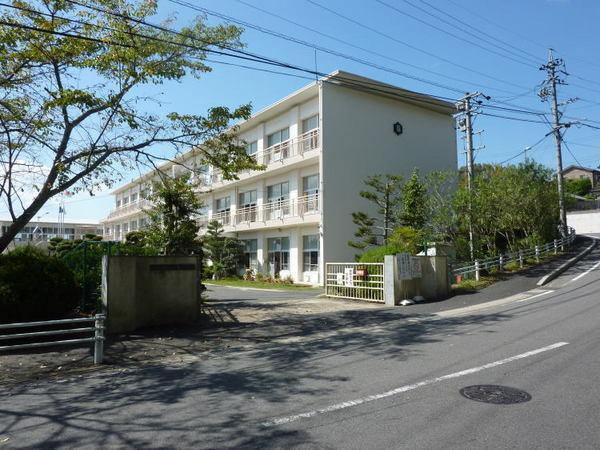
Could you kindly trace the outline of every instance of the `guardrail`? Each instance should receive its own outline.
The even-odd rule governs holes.
[[[56,325],[78,324],[85,323],[93,323],[93,326],[78,328],[55,329],[22,333],[16,333],[0,335],[0,341],[11,340],[17,340],[57,335],[93,333],[93,337],[71,339],[55,341],[47,341],[3,346],[0,346],[0,352],[5,351],[53,346],[78,344],[81,343],[94,343],[94,364],[101,364],[103,360],[104,346],[104,325],[105,315],[98,314],[93,317],[87,318],[66,319],[45,321],[0,324],[0,330],[6,330],[22,328],[29,328],[44,327]]]
[[[538,263],[542,254],[552,253],[557,254],[559,249],[564,252],[565,247],[571,245],[576,236],[575,230],[571,229],[566,237],[541,245],[529,249],[521,250],[511,253],[503,254],[485,259],[472,261],[464,265],[453,268],[451,273],[455,276],[463,276],[475,273],[475,279],[479,281],[480,277],[480,271],[497,267],[501,270],[507,263],[514,261],[518,262],[521,269],[524,265],[524,260],[530,257],[534,257]]]

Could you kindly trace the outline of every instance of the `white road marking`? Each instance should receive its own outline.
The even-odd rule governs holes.
[[[570,283],[576,281],[583,277],[587,275],[598,267],[600,266],[600,262],[598,262],[592,267],[586,271],[578,275],[572,279],[567,283]]]
[[[434,378],[427,379],[413,384],[406,385],[381,393],[339,403],[333,404],[323,408],[288,416],[276,418],[262,423],[261,425],[265,427],[269,427],[281,425],[293,422],[300,419],[309,418],[319,415],[352,407],[389,397],[447,380],[456,378],[475,373],[511,362],[533,356],[568,345],[568,342],[558,342],[550,345],[500,360],[476,367]]]
[[[517,303],[526,301],[542,296],[555,291],[551,290],[548,290],[538,294],[522,299],[523,300],[518,300]]]

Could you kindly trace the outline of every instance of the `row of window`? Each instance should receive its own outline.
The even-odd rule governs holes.
[[[277,238],[267,238],[267,261],[269,266],[269,270],[272,274],[277,275],[283,270],[289,270],[289,249],[290,251],[289,237],[281,237]],[[318,271],[319,263],[319,235],[305,235],[303,238],[303,272]],[[258,243],[257,239],[249,239],[243,240],[244,246],[244,258],[243,262],[246,269],[258,269],[258,260],[257,255]]]
[[[147,218],[141,218],[138,220],[133,220],[129,222],[120,224],[114,224],[114,236],[119,237],[122,233],[124,237],[128,232],[133,231],[137,231],[138,229],[142,229],[146,227],[147,223]],[[110,228],[106,228],[106,234],[110,234]]]
[[[267,148],[281,143],[287,141],[290,137],[290,127],[288,126],[272,133],[267,136]],[[319,124],[319,118],[317,114],[302,121],[302,128],[301,132],[302,134],[318,128]],[[257,153],[258,146],[256,141],[252,141],[246,145],[246,153],[249,155],[253,155]]]
[[[146,194],[146,191],[143,191],[138,194],[139,193],[133,193],[128,196],[124,197],[120,199],[116,199],[116,207],[118,208],[122,206],[124,207],[125,206],[131,203],[132,204],[137,203],[138,199],[145,198]]]
[[[267,203],[281,202],[289,199],[289,182],[284,182],[267,186]],[[309,176],[303,177],[302,183],[304,196],[308,196],[318,194],[319,190],[319,174],[315,174]],[[257,189],[246,191],[238,194],[238,209],[256,206],[257,198]],[[230,196],[226,196],[215,200],[215,211],[218,213],[226,213],[230,211],[231,204],[231,200]]]

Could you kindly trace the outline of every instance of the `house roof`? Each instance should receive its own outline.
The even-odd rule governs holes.
[[[580,170],[588,172],[592,172],[592,173],[596,172],[600,172],[600,170],[592,168],[589,168],[577,165],[571,165],[564,169],[563,170],[563,174],[567,172],[569,172],[573,170]]]

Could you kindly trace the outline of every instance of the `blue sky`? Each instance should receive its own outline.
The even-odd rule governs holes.
[[[410,89],[448,98],[459,98],[462,92],[482,91],[494,100],[511,103],[496,105],[512,108],[516,106],[538,111],[549,111],[549,105],[540,101],[534,89],[546,76],[537,67],[546,61],[549,46],[566,62],[568,85],[560,87],[560,98],[580,97],[578,101],[566,107],[566,115],[589,120],[590,124],[600,126],[600,61],[597,57],[600,53],[600,2],[592,0],[382,0],[382,4],[376,0],[242,0],[247,3],[336,38],[332,39],[252,8],[237,0],[194,0],[193,4],[252,23],[337,52],[346,54],[389,69],[433,82],[437,86],[320,51],[316,52],[316,65],[320,73],[343,69]],[[213,105],[234,106],[250,102],[257,111],[307,83],[304,79],[249,70],[215,63],[213,72],[198,80],[192,79],[160,86],[164,111],[201,113]],[[485,130],[475,138],[477,144],[486,146],[476,154],[476,162],[501,162],[520,152],[540,139],[549,129],[547,125],[480,115],[475,119],[475,130]],[[248,28],[242,36],[248,51],[312,69],[315,65],[315,52],[313,48],[277,38]],[[600,165],[600,130],[584,127],[571,127],[565,137],[575,157],[583,165],[594,167]],[[99,219],[106,216],[112,206],[112,200],[107,190],[92,198],[86,193],[67,200],[67,221]],[[199,12],[175,4],[168,0],[159,0],[160,14],[154,21],[175,14],[179,24],[189,23]],[[552,167],[556,165],[553,141],[550,137],[528,152],[528,156]],[[510,116],[539,121],[539,116],[484,108],[485,113]],[[332,10],[379,32],[371,31],[314,5],[310,1],[324,5]],[[58,215],[55,202],[39,213],[47,219]],[[565,150],[564,165],[576,164],[574,157]],[[452,26],[426,14],[424,10],[441,17]],[[208,15],[208,22],[214,24],[223,20]],[[455,37],[435,29],[431,25],[446,30]],[[457,149],[460,161],[464,161],[462,149]],[[449,15],[471,25],[457,23]]]

